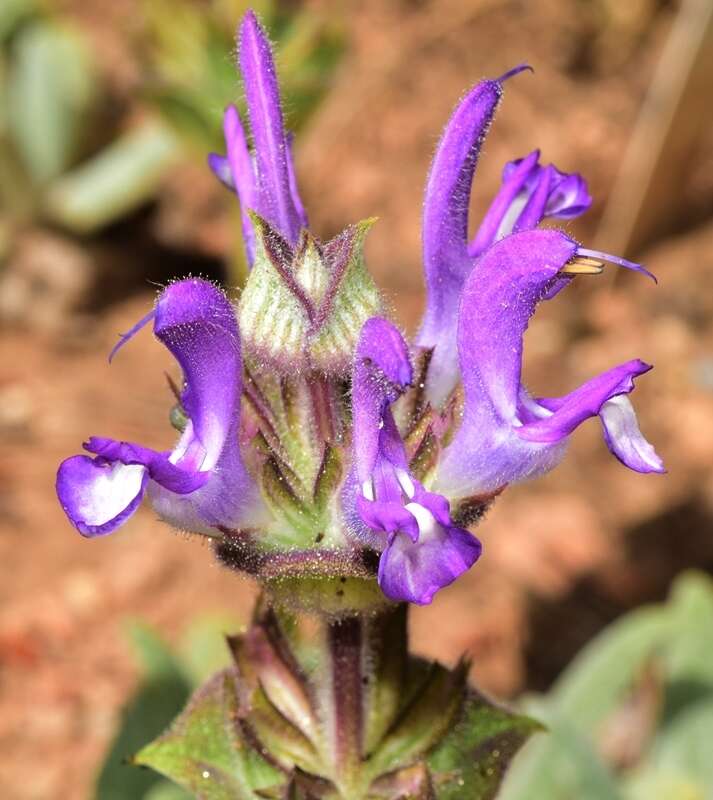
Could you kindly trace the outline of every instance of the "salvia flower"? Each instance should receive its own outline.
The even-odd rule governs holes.
[[[118,529],[147,493],[156,511],[177,528],[213,536],[220,560],[266,581],[305,577],[337,580],[337,592],[319,601],[338,612],[343,582],[377,580],[389,600],[425,603],[475,563],[482,545],[469,530],[506,485],[545,473],[561,462],[570,434],[587,418],[598,417],[608,449],[625,465],[638,472],[663,472],[662,462],[640,431],[628,394],[650,366],[637,358],[614,367],[561,397],[533,397],[522,383],[523,336],[536,306],[558,294],[579,275],[598,274],[608,262],[645,273],[642,266],[582,247],[562,231],[538,228],[545,219],[572,219],[592,204],[584,179],[541,163],[538,150],[505,166],[502,185],[471,241],[468,235],[468,205],[480,149],[502,97],[504,82],[528,67],[517,67],[498,79],[480,81],[458,105],[439,143],[427,182],[423,220],[423,256],[428,299],[420,332],[411,347],[385,315],[380,295],[364,266],[363,243],[372,221],[352,225],[329,243],[311,234],[297,189],[289,134],[285,131],[273,59],[267,39],[252,11],[247,13],[239,31],[239,63],[245,85],[250,140],[234,106],[224,114],[226,156],[210,155],[210,168],[238,195],[251,271],[235,310],[220,290],[200,279],[181,280],[161,292],[154,310],[120,340],[120,345],[151,321],[156,338],[172,352],[184,376],[177,417],[183,419],[179,441],[171,452],[95,437],[84,444],[91,455],[74,456],[60,465],[56,490],[70,521],[87,537]]]
[[[175,526],[217,536],[222,525],[236,526],[255,519],[261,505],[254,483],[244,467],[238,441],[242,371],[238,328],[233,309],[223,292],[204,280],[190,279],[172,284],[160,294],[155,307],[119,344],[123,343],[153,319],[155,336],[168,348],[182,369],[185,383],[180,402],[187,420],[179,441],[171,452],[162,452],[137,444],[92,436],[83,446],[95,457],[81,455],[64,460],[57,475],[57,492],[63,508],[76,528],[86,537],[111,533],[134,512],[147,491],[160,514]]]

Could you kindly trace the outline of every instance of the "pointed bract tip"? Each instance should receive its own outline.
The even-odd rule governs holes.
[[[654,283],[658,283],[657,278],[648,270],[642,265],[632,261],[600,251],[579,247],[577,247],[576,255],[588,258],[592,258],[612,263],[627,269],[641,273],[652,279]]]
[[[507,80],[525,71],[529,71],[534,73],[534,68],[530,65],[526,63],[522,63],[506,72],[498,78],[497,77],[496,82],[501,84]]]

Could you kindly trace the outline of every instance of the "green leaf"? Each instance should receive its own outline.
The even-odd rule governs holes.
[[[194,694],[186,708],[164,735],[142,749],[135,757],[134,763],[148,766],[165,775],[204,800],[256,800],[255,790],[267,788],[282,781],[282,774],[268,763],[246,742],[241,733],[235,670],[229,669],[218,674]]]
[[[545,722],[547,730],[528,744],[518,758],[506,777],[499,800],[573,800],[619,800],[622,796],[611,773],[601,761],[590,742],[568,719],[533,701],[528,707],[529,711]]]
[[[179,141],[165,126],[157,123],[148,123],[125,134],[79,168],[65,176],[51,187],[46,200],[46,211],[52,220],[76,233],[86,234],[91,233],[119,219],[126,214],[135,210],[154,197],[167,170],[176,160],[180,152]]]
[[[96,789],[96,800],[134,800],[141,797],[161,780],[158,775],[130,766],[129,760],[137,750],[165,729],[186,701],[190,691],[186,678],[171,652],[156,634],[147,626],[135,623],[128,632],[145,670],[145,674],[136,693],[124,711],[119,730],[98,777]]]
[[[711,734],[713,730],[713,687],[708,697],[682,712],[662,731],[653,748],[647,764],[630,780],[628,796],[635,800],[707,800],[713,787],[713,759],[711,755]]]
[[[13,34],[19,25],[21,23],[37,10],[37,3],[33,0],[3,0],[0,4],[0,41],[4,40],[9,36]]]
[[[433,783],[437,800],[490,800],[496,796],[505,772],[514,756],[531,734],[540,729],[540,724],[526,716],[514,714],[493,704],[475,692],[471,691],[459,719],[427,759],[433,778]],[[553,799],[545,795],[529,794],[528,800],[535,798]]]
[[[671,631],[671,613],[666,607],[658,606],[634,611],[612,625],[588,644],[569,666],[553,687],[550,698],[559,715],[572,721],[580,730],[593,732],[598,724],[613,711],[650,658],[663,648]]]
[[[666,665],[669,678],[713,683],[713,611],[713,582],[707,575],[691,571],[683,574],[677,578],[672,588],[670,603],[674,619],[672,627],[670,644],[667,650]]]
[[[14,142],[27,169],[36,183],[43,184],[61,174],[70,164],[77,152],[85,118],[94,92],[94,76],[84,43],[74,31],[45,22],[38,21],[21,31],[13,45],[13,57],[8,79],[8,122]]]

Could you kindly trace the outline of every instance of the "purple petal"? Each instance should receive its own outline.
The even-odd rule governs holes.
[[[381,438],[381,446],[394,450],[403,447],[392,419],[385,412],[412,381],[412,369],[406,343],[397,329],[388,321],[378,316],[368,320],[362,328],[354,361],[352,383],[353,434],[353,460],[359,481],[370,480],[376,463]]]
[[[456,108],[444,131],[432,163],[425,192],[423,220],[423,256],[427,294],[427,304],[417,344],[424,348],[433,349],[426,386],[426,395],[433,405],[441,405],[457,382],[458,368],[456,333],[456,313],[463,284],[473,265],[473,258],[468,249],[468,210],[473,178],[481,148],[502,96],[502,82],[530,67],[521,64],[496,80],[485,80],[476,85]]]
[[[635,412],[631,403],[626,395],[619,395],[605,402],[599,411],[599,415],[603,428],[605,440],[610,450],[624,465],[635,471],[642,473],[656,472],[661,473],[666,472],[661,459],[656,453],[653,447],[644,437],[639,428]]]
[[[576,173],[569,174],[561,172],[552,166],[556,176],[545,212],[545,216],[560,219],[571,219],[581,215],[591,207],[592,199],[589,193],[587,183],[582,176]]]
[[[444,131],[432,163],[425,194],[423,218],[423,254],[427,293],[427,308],[417,343],[424,347],[444,347],[443,332],[449,318],[457,307],[460,291],[473,263],[467,252],[468,211],[472,182],[481,147],[502,96],[502,85],[497,81],[485,80],[475,86],[456,108]]]
[[[99,457],[105,463],[119,463],[129,466],[139,466],[144,467],[151,479],[160,483],[171,491],[183,494],[191,492],[200,487],[207,480],[208,474],[199,472],[197,467],[191,471],[177,466],[169,460],[169,453],[164,453],[132,443],[101,437],[90,437],[83,448]]]
[[[555,467],[563,455],[567,437],[583,420],[601,413],[616,427],[615,411],[606,409],[607,401],[633,390],[633,379],[651,368],[637,359],[604,372],[565,397],[532,399],[522,387],[521,376],[523,336],[536,305],[561,279],[558,272],[580,249],[560,231],[536,230],[510,235],[494,245],[482,257],[466,283],[462,297],[458,330],[460,364],[465,392],[464,410],[460,427],[443,454],[435,487],[452,497],[467,496],[496,489],[508,483],[539,475]],[[611,440],[610,447],[618,458],[642,466],[637,459],[648,460],[650,469],[659,463],[644,448],[629,417],[618,426],[624,432]]]
[[[182,370],[186,386],[182,398],[182,404],[192,423],[191,440],[186,441],[184,436],[172,456],[177,466],[207,471],[215,466],[221,453],[236,410],[239,406],[242,376],[239,336],[234,309],[222,291],[207,281],[199,279],[187,279],[173,284],[165,289],[158,301],[154,329],[155,334],[177,360]],[[195,442],[199,443],[204,455],[200,463],[193,463]]]
[[[510,232],[519,209],[515,202],[523,192],[530,185],[532,175],[538,173],[540,169],[538,163],[540,151],[536,150],[524,158],[507,164],[503,172],[503,181],[500,189],[490,206],[483,219],[473,240],[468,248],[469,255],[474,259],[478,257],[492,244],[498,239],[503,237],[501,231]]]
[[[208,166],[221,183],[227,188],[232,191],[236,190],[229,159],[216,153],[209,153],[207,160]]]
[[[416,518],[406,508],[401,502],[370,501],[360,495],[357,499],[357,509],[364,523],[373,530],[391,533],[400,531],[414,542],[418,540],[419,532]]]
[[[512,228],[513,232],[524,231],[536,228],[544,218],[554,179],[554,169],[551,165],[540,170],[533,190]]]
[[[92,459],[87,456],[81,455],[66,459],[60,466],[57,474],[56,489],[61,506],[72,523],[83,536],[92,537],[104,535],[112,532],[134,513],[143,496],[148,476],[145,468],[135,465],[129,466],[118,463],[111,464],[99,459]]]
[[[478,539],[466,530],[452,526],[446,527],[438,523],[428,509],[414,503],[406,507],[417,518],[419,530],[418,542],[413,542],[410,537],[396,533],[392,534],[388,545],[382,554],[379,565],[378,580],[384,594],[394,601],[405,601],[422,605],[430,603],[438,590],[450,584],[473,565],[480,555],[482,548]]]
[[[475,237],[469,246],[469,252],[472,257],[478,257],[493,243],[514,231],[522,231],[537,227],[544,218],[572,219],[585,212],[592,205],[586,182],[580,175],[561,172],[554,165],[544,166],[539,165],[539,149],[524,158],[508,162],[503,170],[503,180],[501,188],[486,214]]]
[[[499,418],[510,423],[516,419],[521,377],[523,336],[534,310],[544,291],[562,268],[574,255],[577,245],[561,232],[553,230],[534,230],[511,235],[497,243],[485,253],[469,277],[463,290],[458,323],[458,340],[461,372],[466,395],[465,420],[483,405],[492,407]]]
[[[237,108],[231,105],[225,110],[223,127],[228,162],[233,181],[240,201],[241,222],[248,260],[251,266],[254,260],[255,248],[254,230],[248,212],[252,210],[262,213],[256,181],[253,159],[249,152],[243,127]]]
[[[279,231],[294,247],[297,243],[300,231],[300,218],[294,204],[290,178],[291,156],[285,132],[279,94],[279,88],[270,44],[253,11],[249,10],[244,16],[239,33],[239,63],[244,82],[256,161],[260,202],[259,213]]]
[[[591,379],[572,392],[561,398],[538,398],[537,404],[552,412],[549,416],[534,422],[530,422],[515,429],[518,436],[530,442],[549,443],[559,442],[567,436],[586,419],[598,415],[604,404],[612,398],[631,392],[634,388],[633,378],[649,371],[653,367],[639,360],[632,360],[611,369]]]

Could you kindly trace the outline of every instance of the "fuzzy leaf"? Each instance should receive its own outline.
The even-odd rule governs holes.
[[[471,692],[457,721],[427,759],[437,800],[491,800],[496,797],[504,775],[514,756],[529,737],[536,731],[541,729],[541,725],[528,717],[512,713],[491,703],[475,692]],[[530,798],[547,796],[532,793]]]
[[[255,790],[270,787],[281,781],[281,773],[265,761],[244,739],[237,723],[239,712],[235,670],[229,669],[218,674],[194,694],[188,705],[166,733],[142,749],[134,758],[134,763],[150,767],[170,778],[202,800],[256,800]]]

